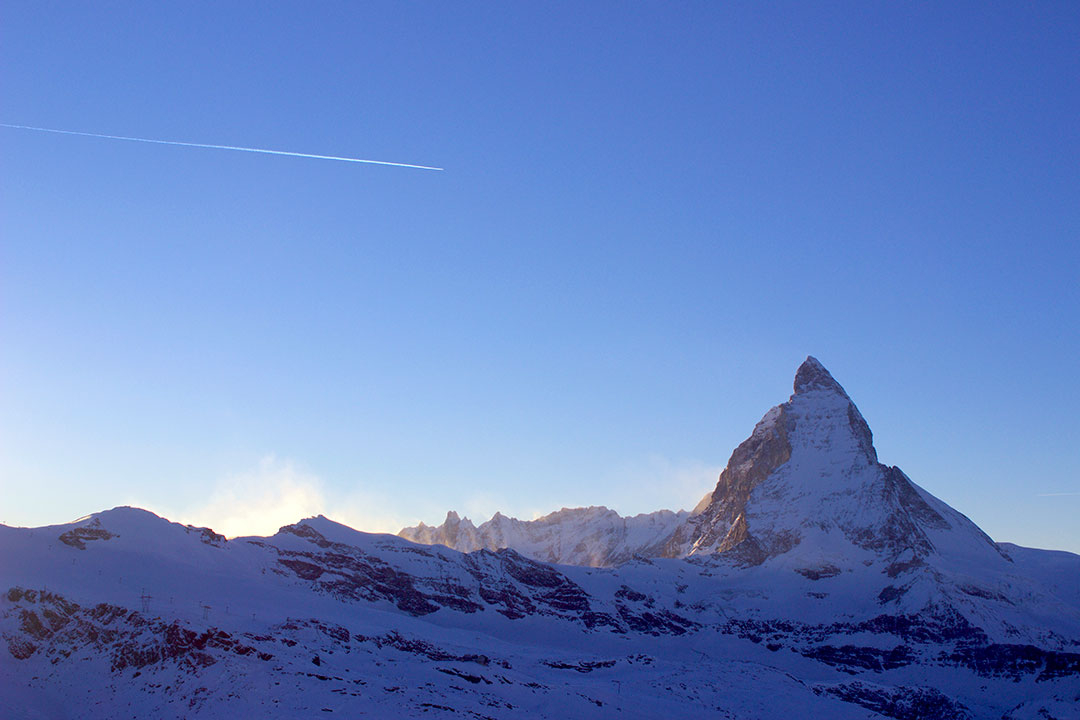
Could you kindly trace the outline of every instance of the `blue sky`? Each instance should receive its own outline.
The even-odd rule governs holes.
[[[47,3],[12,0],[0,7],[0,122],[118,135],[351,156],[446,167],[441,173],[0,129],[0,522],[29,525],[59,522],[119,504],[137,503],[179,519],[240,531],[321,511],[364,528],[387,530],[456,509],[481,521],[496,510],[525,517],[566,506],[603,503],[626,514],[694,504],[764,411],[787,398],[795,367],[812,353],[845,385],[874,430],[880,457],[975,520],[996,539],[1080,551],[1080,433],[1074,416],[1080,401],[1080,170],[1080,10],[1071,3],[828,4],[612,3]]]

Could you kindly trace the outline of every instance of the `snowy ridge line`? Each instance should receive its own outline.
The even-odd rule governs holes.
[[[1080,699],[1080,556],[995,543],[967,518],[915,484],[899,468],[878,462],[870,429],[842,387],[811,357],[799,368],[790,400],[770,410],[732,455],[713,492],[693,511],[623,518],[602,507],[560,511],[530,524],[498,516],[478,528],[452,514],[440,528],[425,528],[447,542],[507,544],[460,549],[356,531],[319,515],[281,528],[274,536],[227,539],[209,529],[181,525],[136,508],[116,508],[64,525],[33,529],[0,526],[0,716],[10,718],[66,717],[75,706],[93,717],[227,718],[240,717],[294,718],[324,713],[386,717],[565,718],[745,717],[918,718],[927,720],[1073,718]],[[558,557],[562,565],[536,558],[545,553]]]

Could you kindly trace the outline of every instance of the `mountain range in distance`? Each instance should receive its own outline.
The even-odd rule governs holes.
[[[65,525],[29,529],[0,526],[0,717],[81,717],[433,717],[502,718],[519,717],[916,718],[1078,718],[1080,703],[1080,556],[995,542],[964,516],[876,457],[871,430],[846,392],[817,360],[809,358],[798,369],[791,398],[770,410],[732,454],[714,489],[692,511],[661,511],[624,519],[606,508],[565,509],[531,522],[497,515],[478,527],[450,512],[442,526],[405,528],[399,536],[364,534],[320,516],[286,526],[273,536],[225,539],[210,529],[180,525],[135,508],[117,508]]]

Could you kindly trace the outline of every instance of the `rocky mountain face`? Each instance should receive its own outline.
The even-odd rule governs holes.
[[[1080,556],[993,543],[972,522],[877,460],[869,428],[840,385],[811,357],[799,369],[792,398],[769,412],[733,454],[714,491],[695,511],[622,518],[603,508],[567,509],[530,523],[498,516],[478,527],[452,514],[440,528],[415,527],[416,540],[358,532],[320,516],[286,526],[273,536],[226,539],[208,529],[182,526],[135,508],[116,508],[67,525],[28,529],[0,526],[0,718],[196,718],[345,716],[480,718],[554,717],[891,718],[902,720],[1077,718],[1080,691]]]
[[[693,527],[686,544],[671,547],[676,554],[728,553],[741,564],[756,565],[785,553],[812,556],[840,566],[870,556],[875,562],[910,565],[921,563],[941,548],[982,558],[987,562],[1008,561],[995,544],[970,521],[913,483],[899,468],[879,463],[869,427],[850,397],[817,360],[810,357],[797,370],[792,398],[769,411],[747,439],[733,453],[706,508],[687,522]]]

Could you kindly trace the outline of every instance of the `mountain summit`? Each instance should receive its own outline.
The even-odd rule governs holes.
[[[847,396],[846,392],[819,361],[812,356],[808,356],[796,371],[793,389],[795,394],[817,390],[828,390]]]
[[[734,451],[705,510],[689,521],[695,528],[688,553],[730,553],[739,564],[754,565],[790,552],[811,556],[834,565],[883,560],[890,567],[917,565],[940,547],[962,545],[964,552],[1002,557],[993,542],[965,517],[917,486],[897,467],[879,463],[868,424],[842,387],[814,357],[808,357],[796,373],[793,396],[786,402],[768,411],[749,437]]]
[[[419,526],[402,530],[400,536],[418,542],[447,545],[463,551],[509,547],[531,557],[558,563],[613,566],[637,556],[674,558],[698,555],[718,555],[738,565],[757,565],[782,555],[800,563],[834,568],[870,563],[893,569],[918,566],[941,547],[962,548],[964,554],[1004,559],[998,547],[968,519],[914,484],[899,468],[879,463],[869,426],[843,387],[815,357],[807,357],[796,371],[791,398],[768,411],[750,434],[733,452],[714,489],[692,512],[673,513],[665,511],[623,519],[608,509],[563,510],[535,521],[521,521],[501,516],[475,528],[468,521],[468,532],[462,533],[455,514],[440,527]]]

